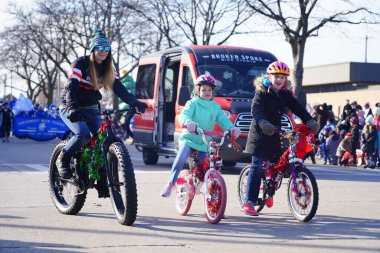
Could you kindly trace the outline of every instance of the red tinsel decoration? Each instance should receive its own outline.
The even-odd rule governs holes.
[[[111,125],[112,122],[110,121],[106,121],[103,123],[102,124],[100,128],[100,132],[105,133],[106,132],[106,128],[110,125]]]
[[[304,159],[304,158],[308,152],[310,152],[313,148],[311,144],[315,142],[314,141],[315,138],[312,130],[308,129],[305,124],[303,124],[298,128],[298,132],[301,134],[300,139],[296,147],[296,153],[298,158]]]
[[[92,136],[89,144],[91,148],[94,148],[96,145],[96,140],[95,136]]]
[[[302,124],[298,129],[298,131],[300,134],[300,138],[295,149],[296,154],[298,158],[304,159],[305,155],[313,149],[312,145],[311,145],[314,141],[314,136],[313,131],[307,128],[306,125]],[[278,173],[284,174],[289,168],[289,159],[290,149],[288,148],[282,155],[279,160],[273,167],[269,172],[269,176],[273,177]]]
[[[288,170],[289,166],[289,158],[288,158],[290,151],[290,149],[287,149],[282,155],[279,160],[273,167],[273,169],[269,170],[269,175],[270,177],[274,177],[274,175],[279,173],[283,174]]]
[[[206,173],[209,169],[210,168],[210,164],[209,157],[206,157],[206,158],[199,162],[195,168],[194,166],[194,172],[195,174],[201,182],[204,182],[204,177]],[[218,156],[214,156],[214,160],[216,157]]]

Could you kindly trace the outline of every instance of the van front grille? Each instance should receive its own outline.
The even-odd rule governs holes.
[[[237,117],[235,122],[235,126],[239,128],[240,128],[241,132],[247,134],[249,131],[250,125],[252,120],[252,116],[251,113],[245,113],[247,112],[243,113],[240,113]],[[284,129],[289,130],[293,130],[293,127],[291,122],[288,116],[284,114],[281,119],[281,127]]]

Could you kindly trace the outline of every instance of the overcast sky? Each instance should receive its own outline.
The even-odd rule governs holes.
[[[380,52],[379,48],[380,42],[380,25],[361,25],[359,26],[350,26],[344,30],[349,31],[344,34],[336,30],[322,28],[317,37],[312,37],[307,40],[304,62],[304,66],[306,67],[345,62],[365,62],[365,48],[366,42],[365,37],[368,36],[367,45],[367,62],[380,63]],[[271,52],[279,59],[293,66],[293,62],[290,45],[285,40],[283,34],[280,32],[276,34],[257,34],[237,36],[228,41],[227,44],[232,45],[249,47],[266,50]],[[12,21],[7,13],[7,0],[0,0],[0,32],[5,25]],[[380,12],[380,0],[373,0],[373,11]],[[11,0],[14,2],[22,3],[23,6],[31,5],[32,0]],[[5,71],[0,69],[0,80],[2,80],[2,74]],[[3,93],[3,89],[1,84],[0,93],[0,97]],[[330,0],[329,6],[335,0]]]

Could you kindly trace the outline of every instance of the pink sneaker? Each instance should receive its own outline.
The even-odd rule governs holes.
[[[161,196],[164,197],[169,197],[171,193],[172,189],[174,185],[173,183],[169,183],[167,184],[166,184],[163,188],[161,192]]]
[[[271,208],[273,206],[274,200],[273,202],[273,197],[269,197],[266,199],[266,203],[265,203],[268,208]]]
[[[255,209],[253,203],[250,201],[248,201],[244,203],[242,207],[241,211],[248,215],[253,216],[259,216],[259,214]]]

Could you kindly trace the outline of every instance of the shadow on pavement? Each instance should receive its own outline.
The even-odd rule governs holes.
[[[29,242],[14,240],[0,240],[0,252],[43,252],[66,253],[70,252],[71,253],[79,252],[83,252],[83,248],[73,245],[63,244],[49,243],[33,242]],[[75,251],[75,248],[80,249],[82,249],[82,251]],[[69,249],[71,250],[64,250],[65,248]]]

